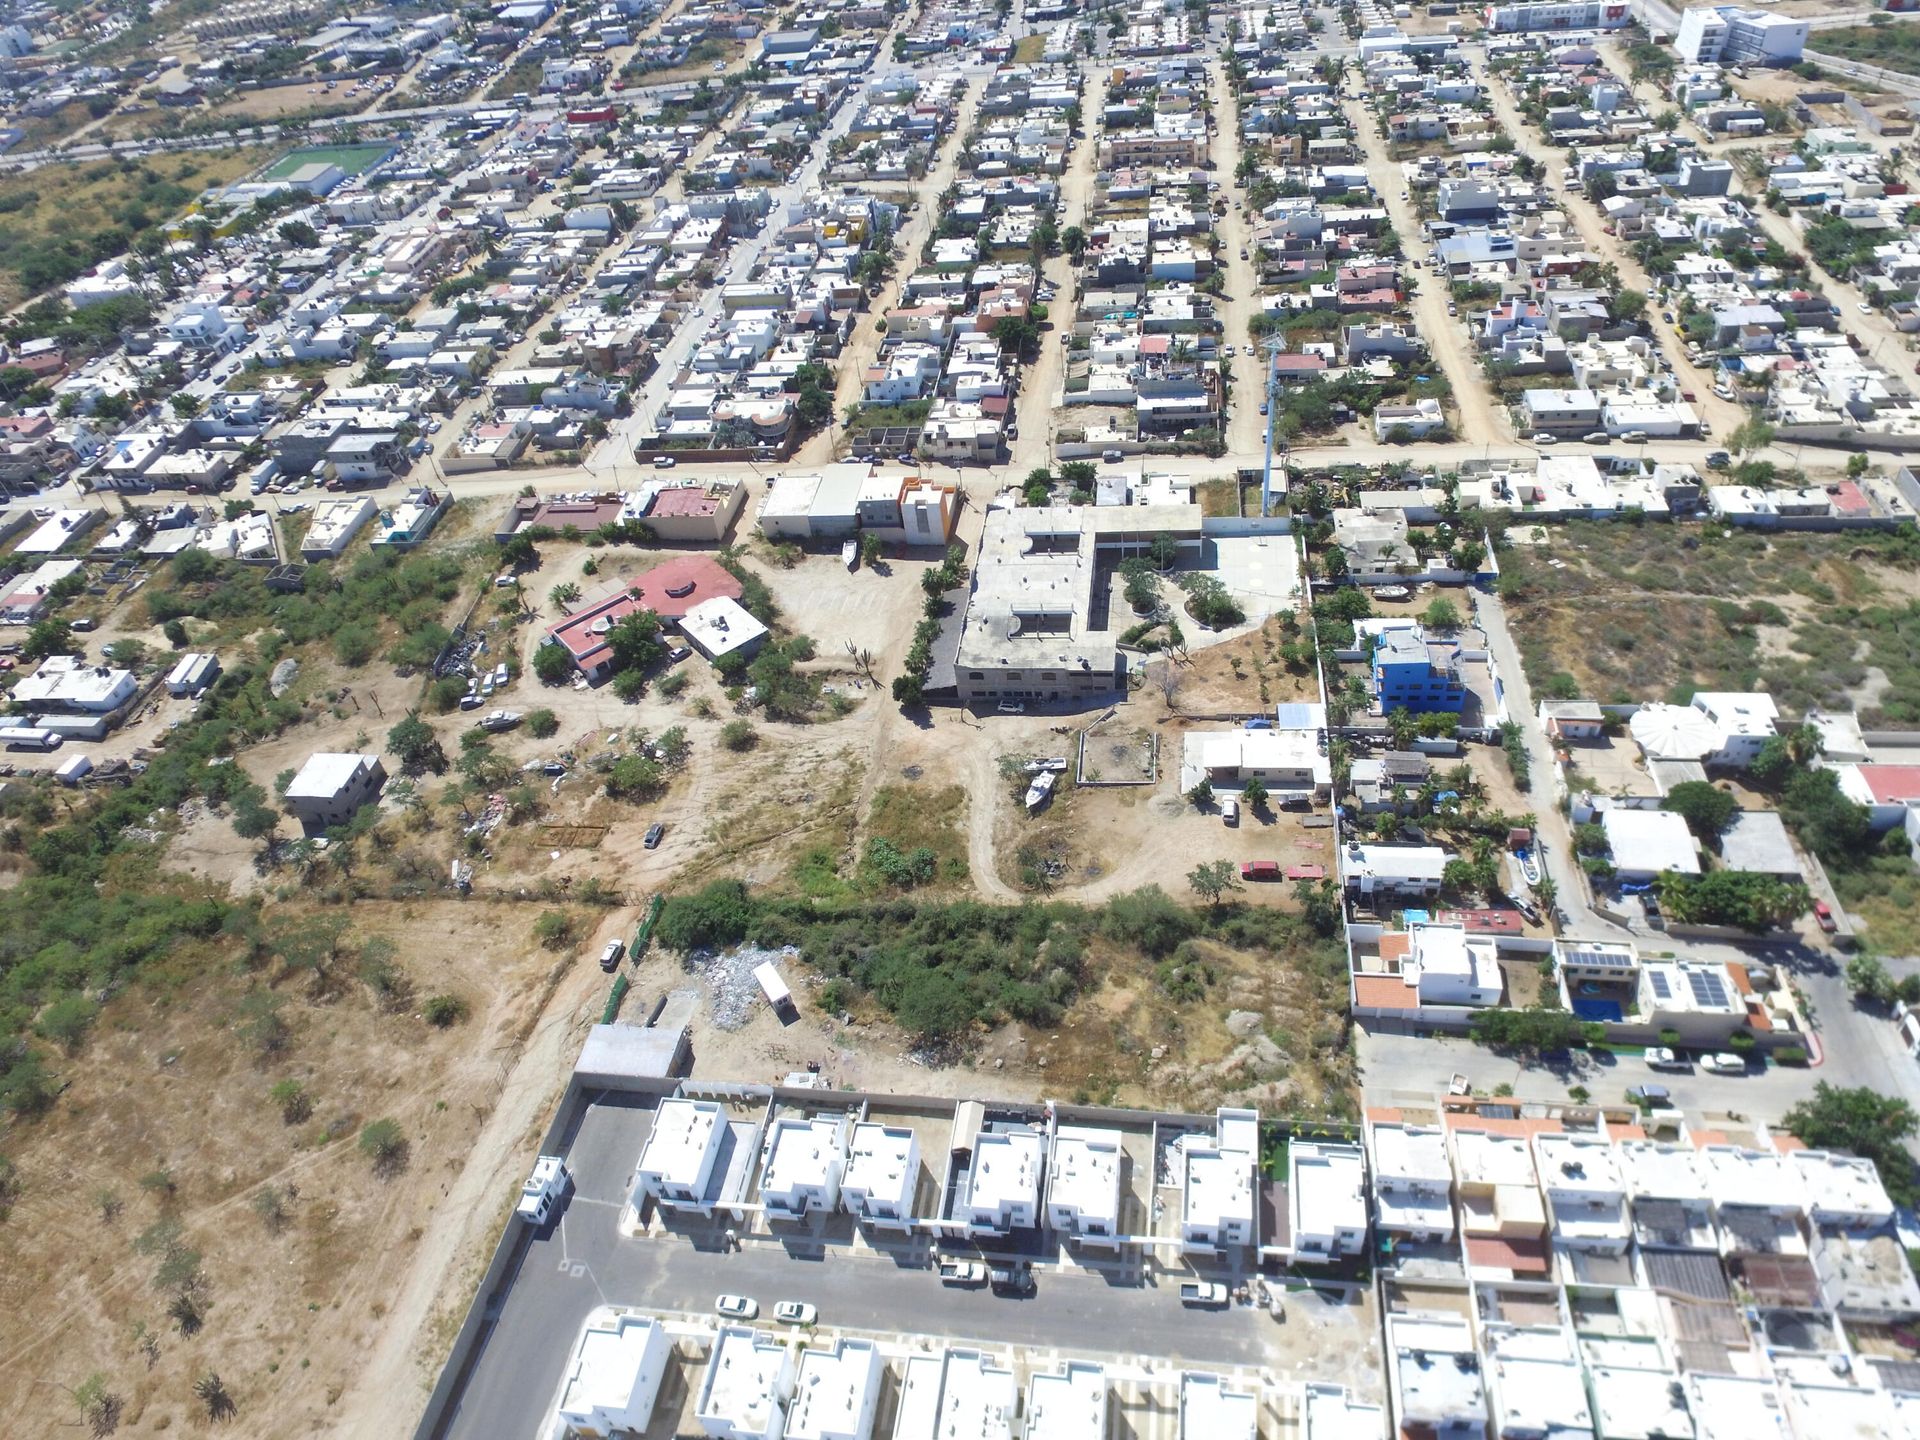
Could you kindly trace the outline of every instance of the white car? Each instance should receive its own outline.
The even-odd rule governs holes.
[[[1728,1052],[1718,1052],[1701,1057],[1699,1064],[1700,1068],[1713,1074],[1726,1075],[1745,1075],[1748,1069],[1746,1061],[1738,1055]]]
[[[799,1326],[813,1326],[817,1320],[817,1311],[815,1306],[809,1303],[792,1301],[777,1302],[774,1311],[774,1317],[781,1323]]]
[[[677,463],[675,457],[663,455],[653,456],[652,463],[653,468],[674,468]]]
[[[714,1306],[717,1313],[732,1318],[750,1320],[757,1318],[759,1311],[758,1302],[750,1298],[732,1294],[722,1294],[715,1299]]]
[[[1689,1063],[1679,1057],[1674,1050],[1664,1047],[1648,1047],[1644,1052],[1644,1059],[1649,1068],[1660,1070],[1686,1070]]]

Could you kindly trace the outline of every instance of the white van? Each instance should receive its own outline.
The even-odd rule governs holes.
[[[1239,800],[1234,797],[1226,797],[1221,800],[1220,805],[1223,823],[1228,826],[1237,826],[1239,818]]]

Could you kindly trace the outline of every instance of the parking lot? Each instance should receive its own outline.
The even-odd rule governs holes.
[[[723,1221],[675,1223],[659,1238],[623,1239],[618,1228],[637,1158],[651,1125],[651,1100],[601,1094],[586,1107],[566,1151],[575,1186],[557,1220],[531,1237],[441,1433],[450,1440],[533,1434],[543,1421],[582,1324],[597,1305],[629,1306],[677,1319],[711,1318],[714,1296],[733,1292],[758,1300],[764,1316],[782,1299],[818,1305],[821,1329],[895,1338],[918,1335],[1009,1350],[1055,1352],[1129,1366],[1150,1355],[1158,1372],[1206,1366],[1260,1369],[1279,1382],[1313,1379],[1347,1383],[1362,1398],[1378,1399],[1378,1326],[1371,1302],[1295,1292],[1287,1296],[1285,1324],[1249,1304],[1202,1310],[1181,1307],[1174,1292],[1179,1276],[1152,1265],[1083,1265],[1039,1269],[1036,1292],[1023,1299],[1001,1298],[988,1290],[941,1285],[931,1266],[928,1238],[855,1246],[833,1243],[833,1226],[816,1242],[742,1230],[740,1249],[727,1248]],[[1137,1164],[1133,1189],[1146,1184]],[[1209,1278],[1245,1278],[1212,1270]]]

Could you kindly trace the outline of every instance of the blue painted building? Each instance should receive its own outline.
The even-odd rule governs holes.
[[[1402,707],[1415,714],[1427,712],[1461,713],[1468,693],[1460,674],[1458,646],[1429,643],[1419,629],[1396,629],[1379,635],[1372,657],[1373,689],[1383,715]]]

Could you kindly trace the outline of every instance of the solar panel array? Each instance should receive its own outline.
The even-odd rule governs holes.
[[[1724,980],[1719,974],[1708,971],[1689,971],[1688,978],[1694,1000],[1701,1008],[1727,1008],[1731,1002]]]
[[[1648,975],[1649,982],[1657,999],[1664,1001],[1672,998],[1667,975],[1660,971],[1651,971]]]

